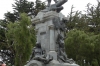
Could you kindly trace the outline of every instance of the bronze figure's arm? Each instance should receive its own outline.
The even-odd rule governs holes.
[[[51,4],[51,0],[47,0],[48,2],[47,8],[48,6],[49,8]],[[59,1],[55,0],[53,1],[56,3]]]

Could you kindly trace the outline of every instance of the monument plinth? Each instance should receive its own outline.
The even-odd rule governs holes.
[[[57,60],[57,56],[56,47],[56,38],[57,36],[55,34],[55,28],[53,23],[53,19],[56,17],[58,17],[58,14],[56,12],[52,11],[48,12],[40,12],[37,16],[37,17],[32,20],[33,24],[35,24],[35,28],[36,32],[37,40],[38,43],[41,43],[41,46],[44,50],[45,48],[46,53],[51,55],[52,54],[53,55],[55,60]]]
[[[39,57],[41,60],[37,59],[32,59],[32,61],[31,61],[26,65],[29,66],[33,66],[37,64],[37,66],[79,66],[76,64],[70,62],[72,61],[69,61],[66,54],[65,55],[64,46],[64,34],[65,28],[64,19],[65,19],[64,15],[60,14],[62,13],[57,13],[56,11],[52,11],[44,12],[46,11],[42,11],[40,12],[39,12],[37,16],[33,19],[32,20],[33,25],[35,25],[36,36],[37,38],[37,43],[40,43],[41,47],[41,48],[45,50],[44,54],[43,54],[40,56],[47,55],[47,56],[41,58],[42,57]],[[51,61],[49,57],[50,56],[52,57]],[[46,60],[43,60],[41,59],[43,58]],[[45,63],[46,62],[48,63]]]
[[[62,10],[58,8],[62,7],[61,8],[63,7],[61,5],[65,3],[68,0],[63,0],[61,1],[56,4],[51,5],[51,6],[46,9],[43,10],[39,12],[35,18],[33,19],[32,20],[33,25],[35,25],[35,28],[37,41],[36,45],[33,49],[33,50],[30,60],[27,64],[26,66],[80,66],[76,64],[75,64],[73,60],[68,59],[66,53],[65,54],[64,39],[64,32],[66,32],[66,24],[65,26],[66,21],[67,21],[65,16],[64,15],[60,13],[58,13]]]

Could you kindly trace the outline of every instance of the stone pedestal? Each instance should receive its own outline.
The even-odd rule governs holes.
[[[56,31],[54,28],[53,20],[55,17],[59,18],[59,14],[54,11],[49,11],[51,12],[41,12],[37,14],[39,15],[35,16],[37,17],[32,20],[33,24],[35,24],[35,28],[36,32],[37,36],[36,34],[37,38],[37,42],[41,43],[42,49],[43,47],[46,51],[46,53],[51,55],[52,53],[53,55],[55,60],[57,60],[57,56],[56,47],[56,40],[57,36]]]
[[[44,64],[38,61],[34,60],[30,61],[27,65],[24,66],[44,66]]]
[[[59,63],[58,61],[54,60],[53,60],[48,64],[44,64],[38,61],[34,60],[30,61],[27,65],[24,66],[80,66],[76,64],[63,63]]]
[[[58,61],[58,57],[57,42],[57,38],[59,34],[63,37],[64,37],[64,32],[59,30],[60,29],[55,29],[60,27],[57,27],[60,25],[58,24],[55,28],[56,22],[61,21],[65,18],[61,13],[58,13],[54,11],[50,11],[46,12],[44,11],[40,11],[42,12],[39,12],[37,16],[33,19],[32,18],[32,22],[35,26],[35,28],[37,40],[38,43],[41,43],[41,46],[44,50],[45,48],[46,54],[47,54],[51,55],[53,58],[54,59],[47,64],[43,65],[44,64],[40,62],[35,60],[30,61],[26,66],[79,66],[77,64],[73,64],[67,63],[62,62],[62,63]]]

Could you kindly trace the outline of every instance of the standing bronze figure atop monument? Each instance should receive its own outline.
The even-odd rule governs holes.
[[[55,11],[59,13],[63,8],[63,6],[61,6],[69,0],[59,0],[61,1],[54,0],[55,4],[51,4],[51,0],[46,0],[48,1],[47,8],[48,6],[48,11]]]

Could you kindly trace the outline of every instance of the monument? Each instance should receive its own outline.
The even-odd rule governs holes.
[[[67,58],[67,56],[65,52],[64,41],[65,36],[64,35],[65,30],[66,32],[66,27],[65,25],[66,21],[67,21],[65,16],[60,13],[60,12],[63,8],[62,5],[68,1],[66,0],[55,1],[57,0],[54,1],[57,3],[50,5],[51,0],[48,0],[48,4],[47,8],[39,12],[35,18],[33,19],[32,20],[33,25],[35,25],[35,28],[37,41],[36,45],[33,49],[32,54],[30,58],[30,61],[25,65],[28,66],[80,66],[76,64],[75,63],[73,60]]]

